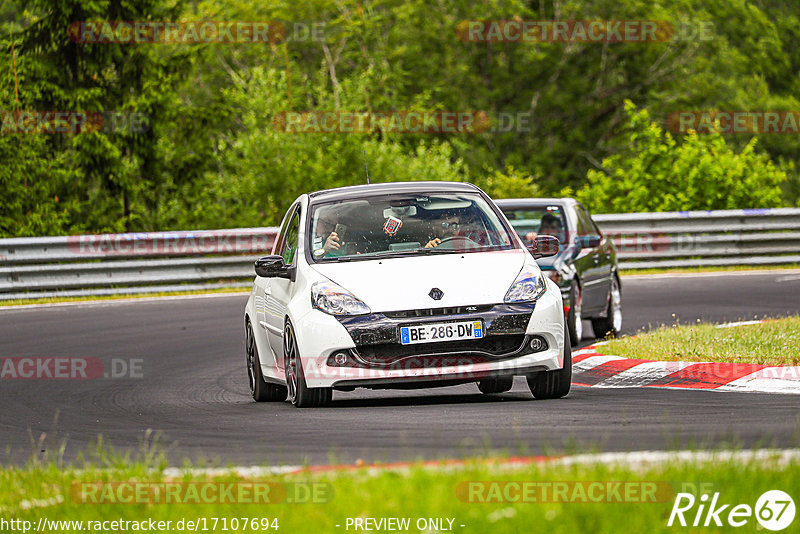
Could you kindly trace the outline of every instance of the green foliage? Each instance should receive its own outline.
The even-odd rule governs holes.
[[[479,186],[490,196],[497,199],[510,198],[526,198],[542,196],[542,192],[538,185],[534,182],[534,177],[526,176],[522,174],[512,167],[508,167],[504,173],[498,170],[485,173],[481,178],[474,183]]]
[[[800,137],[791,135],[744,135],[673,137],[650,129],[670,112],[697,109],[752,110],[798,110],[800,89],[800,18],[794,5],[777,0],[677,0],[665,4],[645,0],[442,2],[419,0],[273,2],[150,0],[6,0],[0,8],[0,110],[73,110],[138,112],[151,118],[149,131],[36,136],[0,135],[0,236],[243,226],[275,224],[288,203],[303,191],[363,182],[365,150],[372,181],[439,179],[472,181],[495,197],[582,194],[599,211],[800,205]],[[494,118],[502,114],[530,117],[509,132],[410,135],[377,131],[355,134],[285,134],[272,127],[273,116],[287,110],[389,111],[412,110],[482,111]],[[262,21],[282,19],[290,33],[283,42],[227,44],[86,44],[71,42],[67,33],[70,23],[88,20],[175,20]],[[665,42],[581,43],[464,42],[458,36],[459,23],[470,20],[508,20],[512,18],[535,20],[664,20],[697,33]],[[626,100],[650,113],[647,128],[625,111]],[[640,155],[632,146],[633,131],[649,152]],[[311,26],[322,29],[323,40],[308,39]],[[17,66],[16,80],[12,68],[12,42]]]
[[[380,141],[367,134],[323,133],[287,133],[275,127],[273,121],[285,108],[286,74],[278,69],[256,67],[249,72],[250,80],[226,91],[226,101],[249,111],[241,117],[241,129],[219,140],[221,155],[219,172],[208,172],[198,190],[196,182],[187,186],[184,195],[197,199],[189,213],[184,212],[180,203],[172,203],[161,216],[173,225],[189,227],[249,226],[256,224],[277,224],[290,203],[302,193],[327,188],[366,183],[365,156],[371,183],[393,181],[436,180],[464,181],[467,177],[466,170],[461,162],[452,158],[452,149],[446,141],[421,143],[408,150],[395,141]]]
[[[622,138],[625,148],[602,161],[602,170],[589,170],[588,185],[578,192],[578,196],[589,209],[599,213],[777,207],[781,201],[781,186],[786,180],[786,174],[772,163],[767,156],[755,151],[755,137],[738,153],[731,149],[720,134],[699,135],[691,131],[684,136],[681,143],[651,120],[647,110],[637,110],[632,102],[628,101],[625,106],[629,119],[628,129]]]
[[[45,140],[41,136],[22,135],[18,136],[0,136],[0,161],[4,162],[0,167],[0,189],[2,196],[0,203],[0,235],[29,236],[63,234],[69,227],[71,216],[76,210],[75,202],[70,201],[70,182],[74,175],[70,170],[71,164],[68,155],[63,153],[54,158],[43,158]]]

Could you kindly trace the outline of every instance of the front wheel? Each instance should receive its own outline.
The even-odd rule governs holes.
[[[616,276],[612,276],[611,286],[609,294],[606,312],[606,317],[597,318],[592,320],[592,324],[595,335],[598,338],[617,337],[621,331],[622,317],[621,292],[619,282]]]
[[[288,389],[288,398],[291,403],[298,408],[313,407],[322,407],[330,403],[332,399],[332,388],[311,388],[307,386],[294,332],[291,322],[287,321],[284,332],[284,365],[286,381]]]
[[[570,294],[570,308],[566,318],[567,328],[572,345],[579,345],[581,341],[583,333],[582,312],[582,290],[576,279],[571,283]]]
[[[538,399],[552,399],[564,397],[569,393],[571,385],[572,368],[571,347],[569,336],[564,335],[563,368],[551,371],[543,371],[531,376],[527,376],[527,382],[530,390],[534,397]]]
[[[254,400],[258,402],[277,402],[285,400],[287,396],[287,387],[269,383],[265,381],[261,369],[260,360],[251,324],[248,320],[246,327],[246,347],[247,367],[250,393]]]

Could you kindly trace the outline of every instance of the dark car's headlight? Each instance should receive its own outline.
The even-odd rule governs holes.
[[[329,281],[314,283],[311,288],[311,298],[313,307],[331,315],[362,315],[371,313],[370,308],[363,302],[341,286]]]
[[[522,269],[517,277],[508,290],[504,298],[504,303],[530,302],[538,299],[546,290],[546,283],[540,271],[536,270],[526,265]]]

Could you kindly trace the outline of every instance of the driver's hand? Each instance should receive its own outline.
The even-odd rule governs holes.
[[[424,248],[433,248],[437,246],[441,243],[441,239],[439,238],[434,238],[427,243]]]
[[[326,253],[329,253],[336,250],[339,250],[341,246],[340,241],[338,235],[334,232],[332,232],[327,239],[323,247]]]
[[[538,234],[535,232],[530,232],[526,234],[525,239],[530,242],[533,243],[533,242],[536,238]]]

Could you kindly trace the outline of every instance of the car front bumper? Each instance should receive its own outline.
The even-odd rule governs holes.
[[[414,310],[399,312],[375,313],[364,316],[335,318],[313,309],[297,326],[296,332],[304,333],[298,340],[306,382],[309,387],[331,387],[349,389],[354,387],[391,388],[427,387],[477,381],[487,378],[501,376],[527,375],[542,371],[560,369],[563,365],[564,319],[560,288],[548,280],[548,290],[534,303],[479,306],[475,311],[466,308]],[[482,320],[486,336],[480,340],[402,345],[399,341],[399,326],[429,323],[445,323],[468,320]],[[536,338],[545,348],[532,349],[530,342]],[[346,355],[346,362],[337,365],[334,356]]]

